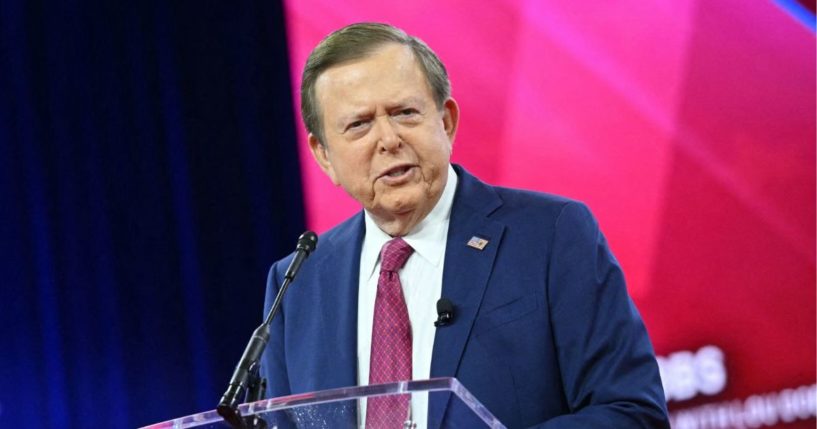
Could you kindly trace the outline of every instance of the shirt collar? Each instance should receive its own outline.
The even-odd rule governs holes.
[[[415,250],[413,251],[433,266],[439,266],[444,256],[445,246],[439,245],[446,242],[449,221],[458,179],[453,167],[449,164],[447,171],[447,181],[441,197],[430,213],[407,235],[402,238]],[[361,253],[361,272],[371,276],[379,259],[379,254],[384,244],[393,238],[378,227],[374,220],[368,212],[364,210],[366,232]]]

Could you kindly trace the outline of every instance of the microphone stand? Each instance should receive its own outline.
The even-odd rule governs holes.
[[[254,332],[244,351],[241,359],[235,369],[227,389],[217,407],[218,414],[235,429],[266,429],[266,422],[258,416],[242,417],[238,405],[241,397],[244,396],[244,403],[260,400],[266,388],[266,380],[259,375],[260,358],[269,340],[271,322],[279,310],[284,294],[293,280],[303,262],[315,248],[317,243],[317,235],[311,231],[306,231],[299,238],[295,255],[285,274],[285,278],[276,296],[272,306],[264,321]]]

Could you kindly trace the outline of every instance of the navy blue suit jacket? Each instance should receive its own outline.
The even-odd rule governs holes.
[[[622,272],[590,212],[584,205],[561,197],[489,186],[455,165],[459,180],[452,209],[446,250],[442,294],[455,304],[455,322],[436,331],[431,366],[431,377],[454,376],[509,428],[536,426],[543,428],[668,428],[664,399],[654,352],[641,319],[627,293]],[[262,374],[267,377],[269,397],[356,385],[357,312],[360,252],[365,230],[362,212],[322,235],[317,246],[289,290],[274,324],[270,343],[262,361]],[[264,310],[268,310],[292,255],[271,266]],[[439,427],[445,415],[446,401],[431,399],[429,406],[429,427]],[[489,240],[483,251],[465,245],[474,236]]]

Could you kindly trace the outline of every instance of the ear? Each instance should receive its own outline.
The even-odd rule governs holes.
[[[449,98],[444,102],[443,111],[443,122],[446,133],[448,136],[451,143],[453,144],[457,129],[459,118],[459,108],[457,102],[453,98]]]
[[[339,185],[329,156],[328,149],[325,145],[321,143],[320,139],[312,133],[309,133],[308,140],[312,154],[316,162],[324,173],[327,175],[334,185]]]

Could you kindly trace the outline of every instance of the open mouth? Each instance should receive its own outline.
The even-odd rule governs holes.
[[[409,171],[412,167],[407,165],[405,166],[401,166],[388,170],[384,175],[384,176],[391,177],[398,177],[403,175]]]
[[[387,183],[394,185],[401,183],[409,178],[415,165],[407,164],[405,165],[399,165],[391,168],[382,173],[380,177],[382,179]]]

